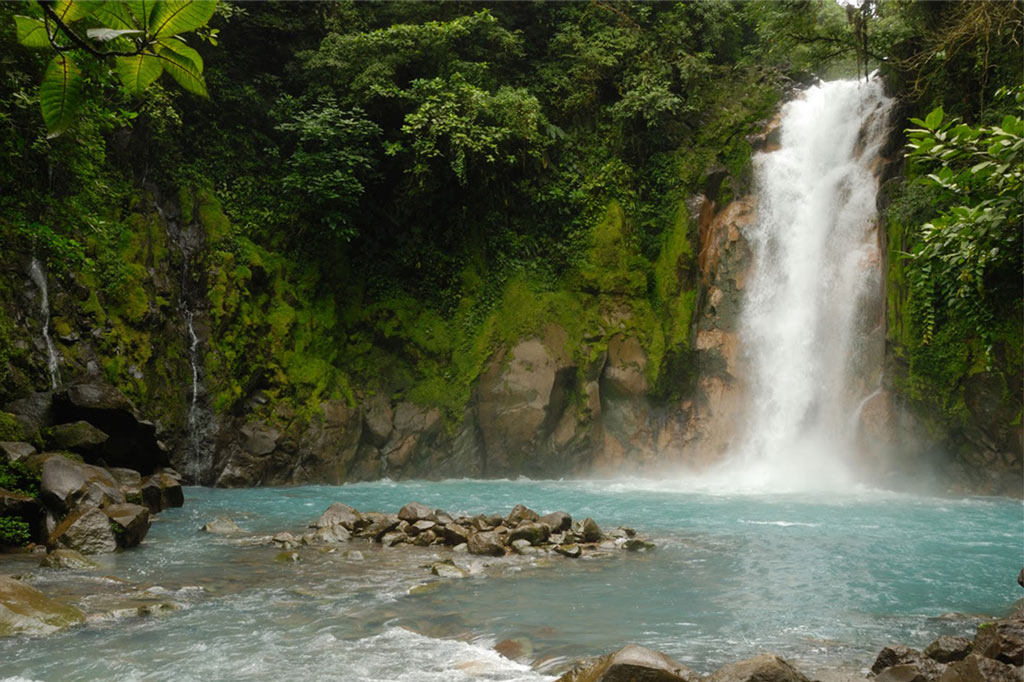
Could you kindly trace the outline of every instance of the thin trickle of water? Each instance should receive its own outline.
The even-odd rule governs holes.
[[[37,258],[33,257],[31,261],[29,272],[31,278],[41,292],[40,310],[43,320],[41,331],[47,351],[47,364],[52,389],[56,389],[61,382],[59,370],[58,356],[49,331],[50,323],[50,313],[47,278],[41,263]]]
[[[748,236],[756,260],[747,290],[740,333],[751,380],[745,433],[736,454],[741,484],[778,489],[840,487],[852,481],[852,452],[856,435],[849,416],[876,384],[881,368],[870,366],[880,354],[871,350],[879,340],[876,321],[864,320],[867,305],[883,295],[876,206],[878,153],[885,139],[890,101],[884,94],[882,82],[874,78],[868,82],[836,81],[813,86],[782,110],[780,149],[754,157],[759,218]]]

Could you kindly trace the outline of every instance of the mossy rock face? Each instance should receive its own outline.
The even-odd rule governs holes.
[[[0,441],[20,441],[24,440],[23,430],[15,415],[5,412],[0,412]]]
[[[29,635],[46,635],[70,626],[84,622],[84,615],[77,608],[51,599],[38,590],[19,581],[0,576],[0,636]]]

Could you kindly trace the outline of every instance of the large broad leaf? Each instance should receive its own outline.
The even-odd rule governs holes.
[[[161,46],[173,51],[182,56],[192,61],[196,66],[200,73],[203,71],[204,65],[201,55],[194,49],[189,46],[177,37],[158,41]]]
[[[162,0],[154,11],[150,25],[152,35],[158,37],[166,37],[193,30],[206,25],[213,15],[216,5],[216,0]]]
[[[134,95],[139,95],[147,87],[160,76],[163,71],[163,62],[157,57],[151,54],[144,53],[135,56],[116,59],[115,66],[119,77],[127,90]]]
[[[94,12],[94,16],[105,26],[121,30],[136,30],[142,27],[135,25],[127,3],[113,2],[106,2],[97,7]]]
[[[68,23],[76,21],[88,15],[95,7],[96,3],[80,0],[59,0],[53,6],[54,13],[65,23]]]
[[[206,97],[207,93],[201,67],[187,57],[180,54],[163,46],[158,46],[158,51],[155,56],[160,59],[165,71],[171,75],[179,84],[185,90],[201,96]]]
[[[48,137],[54,137],[62,133],[72,123],[76,111],[81,103],[84,81],[79,70],[67,55],[59,54],[52,59],[45,71],[39,92],[40,104],[44,121],[49,132]]]
[[[158,0],[127,0],[123,3],[131,16],[134,26],[141,29],[148,29],[152,24],[151,22],[155,9],[159,4]]]
[[[21,45],[32,48],[49,47],[50,44],[44,21],[31,17],[16,15],[14,17],[17,39]]]
[[[940,106],[929,113],[924,122],[926,127],[930,130],[935,130],[942,122],[944,115],[943,108]]]

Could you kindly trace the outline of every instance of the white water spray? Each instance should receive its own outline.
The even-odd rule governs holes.
[[[873,172],[885,137],[890,101],[884,96],[882,83],[875,78],[868,82],[836,81],[812,87],[782,109],[780,149],[754,157],[759,218],[747,236],[756,260],[746,291],[740,335],[749,374],[749,402],[739,444],[728,466],[728,485],[746,489],[779,491],[842,488],[853,482],[852,461],[856,430],[849,417],[878,383],[879,367],[871,367],[871,344],[878,342],[876,321],[864,320],[866,305],[882,295],[882,262],[876,224],[878,179]]]
[[[29,272],[30,277],[39,289],[41,293],[40,311],[43,318],[42,333],[47,351],[47,362],[51,386],[55,390],[61,382],[60,377],[57,353],[49,332],[50,316],[47,277],[38,258],[32,257]]]

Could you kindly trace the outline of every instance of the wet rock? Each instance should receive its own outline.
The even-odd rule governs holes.
[[[432,520],[433,514],[433,510],[425,505],[417,502],[410,502],[401,508],[398,514],[398,519],[414,523],[421,520]]]
[[[469,552],[476,555],[502,556],[505,554],[505,547],[500,535],[493,531],[484,531],[474,533],[470,535],[467,543]]]
[[[696,682],[701,678],[696,673],[662,653],[636,645],[631,644],[616,652],[579,665],[559,678],[557,682]]]
[[[964,659],[971,652],[972,644],[971,640],[963,637],[945,636],[941,636],[931,643],[923,652],[925,656],[940,663],[948,663]]]
[[[736,663],[724,666],[707,678],[706,682],[809,682],[809,679],[784,660],[772,654],[764,654]]]
[[[84,616],[79,610],[71,606],[51,599],[38,590],[21,582],[5,577],[0,577],[0,636],[27,635],[45,635],[84,621]]]
[[[369,538],[375,541],[380,541],[384,534],[398,526],[400,521],[397,515],[389,514],[384,514],[377,512],[370,512],[363,515],[365,520],[369,522],[366,526],[357,532],[357,536]]]
[[[430,568],[432,574],[444,578],[463,578],[467,576],[467,573],[450,561],[434,562]]]
[[[1017,577],[1017,581],[1020,586],[1024,588],[1024,569],[1023,567]]]
[[[567,512],[561,511],[557,511],[540,517],[537,521],[548,526],[552,532],[559,532],[569,530],[572,524],[572,517]]]
[[[890,675],[895,676],[919,675],[926,680],[935,680],[942,674],[944,667],[915,649],[900,645],[884,647],[880,652],[871,668],[871,672],[878,676],[889,668],[900,667],[895,671]]]
[[[534,648],[532,643],[529,639],[522,637],[517,637],[503,640],[494,646],[494,650],[503,656],[512,660],[528,661],[533,656]]]
[[[533,546],[529,540],[525,539],[515,539],[509,544],[517,554],[524,555],[534,555],[539,551]]]
[[[439,526],[443,526],[453,522],[454,520],[452,516],[443,510],[439,509],[435,509],[433,513],[433,518]]]
[[[307,534],[312,544],[341,544],[351,541],[351,534],[349,530],[340,524],[333,526],[318,528],[311,534]]]
[[[524,522],[519,525],[509,533],[509,541],[522,540],[526,540],[531,544],[536,546],[545,542],[550,535],[550,529],[546,524],[531,522]]]
[[[474,530],[483,532],[492,530],[495,524],[492,524],[490,518],[486,515],[481,514],[470,520],[470,527]]]
[[[0,441],[0,459],[4,459],[8,462],[22,461],[36,453],[36,449],[28,443],[20,442]]]
[[[69,549],[55,549],[47,553],[40,562],[40,566],[45,568],[71,570],[86,570],[98,568],[98,564],[89,559],[77,551]]]
[[[114,552],[117,548],[117,542],[107,516],[97,507],[81,507],[72,512],[59,523],[50,538],[48,545],[55,548],[59,547],[77,550],[83,554],[97,554]]]
[[[588,517],[579,522],[578,527],[573,529],[583,542],[599,542],[603,536],[600,527],[592,518]]]
[[[1008,664],[1018,666],[1024,665],[1024,620],[1014,619],[1006,619],[980,625],[973,643],[973,653],[988,658],[995,659]]]
[[[128,502],[140,503],[142,499],[141,494],[142,477],[140,473],[134,470],[121,467],[114,467],[107,470],[115,480],[120,490]]]
[[[570,558],[578,558],[581,556],[582,552],[581,548],[575,544],[562,544],[554,547],[555,552],[563,556]]]
[[[295,551],[285,550],[275,555],[274,560],[275,562],[290,563],[297,562],[301,560],[299,553]]]
[[[468,542],[469,532],[465,527],[453,522],[447,524],[440,529],[440,533],[446,543],[453,546]]]
[[[656,545],[652,542],[638,538],[631,538],[622,543],[622,548],[628,551],[647,551],[655,549]]]
[[[540,517],[536,512],[518,503],[504,520],[508,526],[513,527],[523,522],[532,522],[537,521]]]
[[[388,547],[392,547],[402,543],[406,543],[410,540],[406,534],[399,531],[391,531],[383,534],[383,535],[380,539],[381,544]]]
[[[110,505],[102,510],[110,520],[118,546],[122,548],[130,548],[139,545],[149,530],[150,524],[150,516],[148,508],[139,505],[127,503]]]
[[[437,540],[437,534],[432,530],[426,530],[412,537],[411,543],[415,546],[424,547],[429,546]]]
[[[157,513],[164,509],[183,506],[184,502],[183,491],[180,480],[165,472],[159,472],[142,479],[141,490],[143,504],[148,507],[151,513]]]
[[[71,451],[87,454],[95,454],[100,452],[99,446],[106,442],[109,438],[107,434],[85,421],[78,421],[67,424],[60,424],[45,430],[42,434],[45,446],[50,450]]]
[[[895,665],[887,668],[873,678],[877,682],[936,682],[937,677],[931,676],[918,664],[908,664]]]
[[[322,528],[339,525],[350,531],[355,531],[360,525],[364,524],[364,518],[356,509],[347,505],[340,503],[332,503],[319,518],[310,525],[310,527],[317,528]]]
[[[408,532],[410,535],[416,535],[435,528],[437,525],[434,521],[426,520],[420,520],[412,524]]]
[[[222,516],[208,522],[201,527],[201,531],[212,534],[223,535],[235,534],[243,532],[233,519],[225,516]]]
[[[939,678],[939,682],[1021,682],[1020,668],[999,661],[974,654],[970,654],[962,660],[950,664]]]

